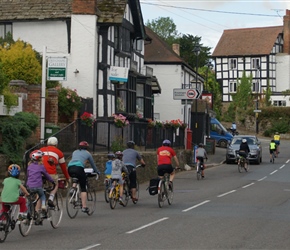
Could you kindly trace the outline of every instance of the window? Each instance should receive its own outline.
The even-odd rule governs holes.
[[[131,42],[130,31],[128,30],[123,27],[115,27],[114,32],[114,37],[115,49],[126,52],[130,52],[131,50]]]
[[[258,93],[259,93],[259,88],[260,90],[259,86],[259,82],[253,82],[252,85],[252,91]]]
[[[286,106],[286,101],[284,100],[275,100],[277,101],[273,101],[273,106],[280,106],[278,107],[282,106]]]
[[[260,67],[260,59],[258,58],[253,58],[252,61],[252,68],[255,69],[259,69]]]
[[[6,37],[8,33],[12,34],[12,23],[0,23],[0,37],[4,38]]]
[[[236,82],[230,82],[229,88],[229,92],[234,93],[237,91],[236,86]]]
[[[143,118],[144,116],[144,86],[143,84],[137,84],[137,91],[136,89],[137,94],[136,107],[136,112],[139,117],[139,118]]]
[[[231,69],[237,69],[237,59],[233,58],[234,59],[230,59],[229,62],[229,69],[233,70]]]

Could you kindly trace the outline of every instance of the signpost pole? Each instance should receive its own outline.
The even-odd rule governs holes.
[[[41,130],[40,143],[44,143],[44,139],[45,121],[45,98],[46,80],[46,46],[44,46],[43,49],[42,66],[42,77],[41,94],[41,116],[40,120],[41,126]]]

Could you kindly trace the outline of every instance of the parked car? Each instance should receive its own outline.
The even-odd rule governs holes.
[[[246,139],[250,149],[249,157],[249,161],[254,163],[259,164],[262,162],[262,150],[261,143],[258,138],[254,135],[237,135],[232,138],[232,139],[227,148],[226,153],[226,164],[238,162],[237,161],[237,155],[236,151],[238,151],[243,138]]]

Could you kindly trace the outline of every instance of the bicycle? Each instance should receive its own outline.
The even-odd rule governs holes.
[[[197,167],[196,171],[197,170],[196,174],[197,172],[197,180],[199,180],[205,177],[203,176],[202,175],[202,171],[203,171],[205,167],[204,162],[202,166],[201,164],[200,157],[198,157],[197,160],[197,164],[196,169]]]
[[[132,200],[133,204],[137,204],[137,203],[139,199],[139,182],[137,176],[136,178],[136,195],[135,193],[136,197],[134,197],[138,199],[136,200]],[[128,186],[128,199],[132,198],[132,193],[130,187],[129,189],[130,185],[130,182],[128,177],[127,179],[127,183],[126,183]],[[139,164],[132,170],[135,171],[137,171],[135,170],[139,167],[146,167],[141,164]],[[126,197],[127,199],[127,194]],[[129,169],[128,170],[129,172]],[[130,172],[129,173],[130,175]],[[125,191],[125,188],[124,189]],[[125,195],[125,192],[124,193]]]
[[[55,187],[55,183],[51,185],[48,181],[44,181],[44,190],[46,197],[46,210],[44,211],[38,211],[36,210],[36,206],[40,199],[39,195],[38,195],[37,191],[30,191],[30,195],[28,198],[28,205],[27,218],[25,222],[21,224],[20,225],[23,231],[27,233],[27,235],[30,231],[33,224],[37,225],[41,225],[43,224],[43,220],[46,219],[50,222],[51,226],[55,229],[59,226],[62,219],[63,213],[63,199],[61,194],[58,190],[56,193],[53,201],[54,207],[49,207],[47,203],[50,193]],[[57,181],[62,181],[62,178]]]
[[[276,157],[276,151],[273,150],[271,156],[272,157],[270,161],[271,163],[272,161],[273,165]]]
[[[106,175],[104,182],[105,187],[104,192],[105,201],[108,203],[109,203],[109,197],[110,189],[112,184],[111,180],[110,175]]]
[[[26,220],[21,221],[18,219],[19,209],[19,205],[17,204],[5,203],[5,205],[9,206],[9,210],[6,212],[2,212],[0,215],[0,243],[3,243],[6,239],[9,233],[14,230],[17,224],[19,225],[19,230],[22,236],[24,237],[28,235],[29,231],[25,231],[25,228],[22,228],[22,224],[26,223]]]
[[[160,208],[162,208],[164,204],[164,201],[167,200],[169,205],[171,205],[173,201],[174,192],[173,191],[173,182],[169,187],[169,178],[170,174],[166,173],[165,173],[163,178],[159,180],[158,187],[158,204]]]
[[[74,177],[72,177],[72,183],[75,184],[67,193],[66,200],[66,208],[68,216],[72,219],[76,217],[78,213],[78,212],[82,207],[82,203],[80,195],[81,192],[78,178]],[[96,208],[96,192],[94,188],[90,185],[89,180],[90,177],[94,177],[98,180],[98,174],[94,173],[92,168],[85,168],[85,172],[87,177],[86,183],[87,197],[87,206],[89,209],[88,215],[91,216],[94,212]]]
[[[246,158],[242,155],[239,154],[239,152],[237,152],[238,160],[238,171],[241,173],[243,170],[247,172],[249,171],[249,163],[248,163]],[[246,166],[247,164],[247,168]]]
[[[118,179],[111,179],[112,184],[109,193],[109,201],[111,209],[113,209],[115,208],[118,201],[119,201],[120,195],[120,184],[118,181]],[[130,195],[129,188],[126,178],[126,174],[124,173],[122,173],[122,177],[124,181],[123,186],[123,193],[124,197],[123,202],[123,206],[125,207],[127,206]]]

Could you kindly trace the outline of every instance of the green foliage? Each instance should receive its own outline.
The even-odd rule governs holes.
[[[265,101],[264,99],[265,106],[269,107],[270,105],[271,107],[271,100],[270,100],[272,92],[270,87],[269,85],[269,81],[267,81],[267,87],[265,93]]]
[[[235,111],[235,116],[233,120],[239,119],[237,120],[242,121],[244,118],[246,113],[249,108],[253,109],[253,102],[254,98],[252,94],[252,76],[248,77],[246,75],[244,71],[243,74],[242,78],[238,81],[237,92],[234,94],[232,94],[232,99],[233,99],[232,103],[233,107],[232,107]]]
[[[9,81],[7,77],[4,73],[3,69],[3,65],[0,61],[0,95],[2,95],[4,90],[4,89],[8,87]]]
[[[69,88],[65,88],[60,85],[56,88],[58,92],[58,110],[59,115],[61,115],[72,116],[75,111],[79,111],[82,105],[82,102],[81,97],[79,97],[76,91]]]
[[[2,94],[3,94],[4,98],[4,104],[5,104],[7,108],[7,112],[9,113],[11,107],[14,106],[18,106],[18,97],[17,95],[12,93],[9,89],[8,87],[6,88],[5,88]]]
[[[4,73],[9,81],[18,79],[23,80],[28,84],[38,84],[41,82],[42,70],[41,65],[37,59],[36,54],[31,45],[19,40],[14,43],[10,44],[6,43],[0,47],[0,63],[2,63],[2,68]]]
[[[169,17],[160,17],[150,21],[148,20],[146,24],[146,26],[150,28],[152,30],[167,43],[167,44],[172,45],[178,36],[178,31],[176,30],[176,26],[173,20]]]
[[[182,35],[178,40],[179,45],[180,43],[180,57],[186,62],[194,69],[198,66],[199,68],[202,67],[207,64],[208,61],[210,56],[210,47],[203,46],[202,42],[201,41],[201,37],[195,36],[188,34],[186,35]],[[200,48],[200,52],[198,54],[194,53],[194,49],[197,44]]]
[[[265,130],[264,135],[267,136],[272,136],[276,133],[274,132],[279,132],[280,134],[284,134],[290,131],[289,122],[290,122],[289,118],[287,119],[282,119],[281,117],[281,119],[277,121],[278,120],[272,120],[271,124],[273,125],[269,128],[270,129]]]
[[[112,141],[111,147],[111,151],[113,152],[122,151],[126,149],[126,147],[123,142],[123,138],[120,136],[116,136],[114,141]]]
[[[25,150],[25,142],[27,138],[29,138],[36,129],[39,123],[39,118],[35,114],[23,112],[19,112],[13,116],[5,117],[1,118],[0,122],[0,126],[2,137],[2,144],[0,147],[0,153],[4,154],[8,157],[10,161],[16,163],[21,164],[22,157]]]

